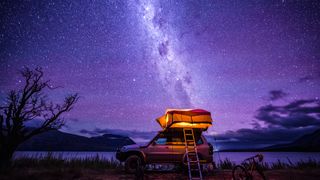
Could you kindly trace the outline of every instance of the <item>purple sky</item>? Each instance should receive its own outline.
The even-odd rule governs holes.
[[[22,83],[17,71],[24,66],[32,67],[41,66],[53,86],[64,86],[50,95],[54,99],[62,99],[66,93],[78,92],[82,97],[72,112],[64,117],[68,120],[66,131],[77,133],[81,130],[114,129],[137,131],[155,131],[161,128],[154,120],[163,114],[166,108],[201,108],[211,111],[215,120],[213,127],[209,129],[209,134],[223,134],[230,130],[253,129],[257,123],[263,127],[264,122],[256,120],[257,110],[261,107],[268,104],[284,105],[302,99],[319,100],[320,80],[320,4],[318,0],[302,1],[295,0],[271,1],[159,1],[137,0],[139,1],[99,1],[95,2],[83,1],[57,1],[21,2],[1,1],[0,6],[0,95],[3,99],[6,92]]]

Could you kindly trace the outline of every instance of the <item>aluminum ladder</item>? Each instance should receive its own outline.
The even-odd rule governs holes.
[[[191,128],[185,128],[183,129],[184,135],[185,144],[186,152],[186,156],[187,160],[188,170],[189,180],[198,179],[202,180],[202,175],[200,163],[197,151],[197,149],[194,134],[193,129]],[[193,177],[195,172],[198,172],[198,177]]]

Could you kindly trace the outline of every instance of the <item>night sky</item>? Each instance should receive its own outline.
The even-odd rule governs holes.
[[[5,0],[0,2],[0,96],[3,99],[8,91],[22,85],[23,80],[17,71],[26,66],[32,68],[39,66],[43,68],[46,78],[51,80],[53,87],[63,86],[49,93],[54,101],[62,101],[65,94],[77,92],[82,96],[73,111],[64,116],[67,121],[64,131],[86,135],[96,135],[107,132],[127,133],[142,141],[147,138],[144,132],[154,132],[160,130],[160,126],[154,121],[169,108],[202,108],[211,112],[215,121],[213,126],[208,131],[207,136],[214,135],[222,141],[232,139],[236,141],[243,138],[271,135],[270,139],[252,140],[261,144],[270,144],[289,141],[312,130],[320,128],[319,102],[320,92],[320,2],[316,0],[219,1],[215,0],[201,1],[134,0],[130,1],[20,1],[9,1]],[[313,111],[302,111],[310,107]],[[298,110],[290,108],[295,105]]]

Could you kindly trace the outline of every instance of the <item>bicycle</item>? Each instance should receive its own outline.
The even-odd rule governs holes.
[[[233,180],[253,180],[253,178],[257,179],[261,179],[266,180],[266,178],[261,168],[258,163],[260,163],[262,162],[264,157],[263,156],[262,154],[258,154],[256,155],[251,157],[244,160],[241,164],[234,167],[232,172]],[[259,173],[258,174],[257,176],[255,172]]]

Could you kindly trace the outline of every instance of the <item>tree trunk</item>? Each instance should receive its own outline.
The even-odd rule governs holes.
[[[9,145],[2,145],[0,148],[0,171],[5,171],[10,168],[13,154],[15,150],[15,148],[13,146]]]

